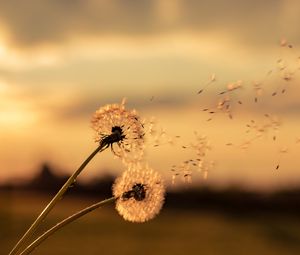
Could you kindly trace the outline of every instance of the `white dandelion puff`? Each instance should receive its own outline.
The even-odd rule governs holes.
[[[116,202],[116,209],[121,216],[126,220],[133,222],[145,222],[155,217],[160,211],[164,201],[165,189],[163,180],[159,173],[150,168],[148,165],[143,165],[140,163],[135,164],[131,164],[127,170],[123,172],[122,176],[116,179],[115,183],[113,186],[113,195],[118,198]]]
[[[110,147],[114,153],[116,155],[126,161],[127,160],[139,159],[142,157],[144,148],[144,127],[142,122],[136,110],[129,110],[131,111],[125,109],[125,100],[124,98],[120,104],[109,104],[98,109],[94,114],[91,121],[92,127],[96,132],[95,141],[99,143],[105,148]],[[116,144],[119,146],[112,146]]]

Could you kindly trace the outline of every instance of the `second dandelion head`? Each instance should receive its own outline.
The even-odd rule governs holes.
[[[150,168],[149,166],[138,163],[129,166],[127,170],[123,172],[122,176],[117,179],[113,187],[113,195],[118,198],[116,204],[116,208],[120,215],[126,220],[134,222],[145,222],[155,217],[159,212],[162,207],[164,199],[165,191],[163,180],[160,174]]]

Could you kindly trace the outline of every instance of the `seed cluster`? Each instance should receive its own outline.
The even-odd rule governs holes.
[[[159,173],[150,168],[147,164],[138,163],[136,164],[131,164],[115,182],[113,186],[113,195],[118,198],[116,205],[116,209],[124,219],[133,222],[145,222],[155,217],[160,211],[164,201],[165,189],[163,180]]]
[[[117,178],[113,187],[113,195],[117,198],[116,205],[116,209],[122,217],[126,220],[134,222],[145,222],[155,217],[159,212],[163,205],[165,190],[163,181],[161,176],[147,165],[141,162],[144,151],[144,123],[142,123],[139,116],[135,110],[129,111],[125,109],[125,99],[119,104],[110,104],[98,109],[93,116],[91,121],[92,127],[96,132],[95,141],[99,143],[103,149],[110,147],[115,155],[122,159],[127,168],[119,178]]]
[[[121,158],[126,162],[135,161],[142,158],[144,150],[144,127],[142,122],[138,114],[134,109],[129,111],[125,109],[125,99],[119,104],[109,104],[105,106],[98,109],[93,116],[91,121],[92,127],[96,132],[95,141],[108,147],[110,146],[115,155]]]

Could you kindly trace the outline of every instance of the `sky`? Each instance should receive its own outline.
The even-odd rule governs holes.
[[[49,162],[61,174],[71,173],[95,147],[90,122],[93,112],[99,107],[109,103],[118,103],[126,96],[128,108],[136,108],[142,117],[148,119],[155,117],[158,128],[164,130],[168,136],[160,139],[173,139],[175,144],[147,148],[148,162],[171,180],[173,164],[178,166],[193,154],[193,150],[185,151],[182,147],[195,143],[195,132],[206,137],[211,147],[204,160],[214,163],[205,180],[203,173],[193,172],[193,182],[215,186],[240,185],[252,188],[271,189],[298,184],[300,162],[297,152],[300,146],[299,138],[300,106],[299,99],[300,35],[297,29],[300,19],[300,2],[295,0],[240,1],[226,0],[201,1],[193,0],[52,0],[4,1],[0,0],[0,182],[13,181],[31,177],[38,171],[40,163]],[[120,173],[125,167],[107,151],[95,159],[83,175],[83,180],[89,180],[100,174],[109,172]],[[217,104],[225,98],[230,106],[230,114],[217,108]]]

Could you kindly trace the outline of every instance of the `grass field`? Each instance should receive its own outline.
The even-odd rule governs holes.
[[[75,222],[58,232],[39,247],[32,253],[41,255],[80,254],[125,254],[136,255],[161,254],[170,254],[175,255],[179,254],[226,255],[259,255],[287,255],[300,254],[300,217],[291,217],[273,214],[263,214],[255,216],[232,215],[215,212],[202,212],[163,210],[159,216],[150,222],[142,224],[135,224],[124,221],[116,212],[112,205],[96,211]],[[20,236],[32,222],[35,216],[39,213],[43,206],[49,199],[49,197],[35,196],[24,194],[0,194],[0,255],[7,254]],[[91,203],[91,201],[67,197],[54,212],[50,214],[44,227],[48,226],[65,216]]]

